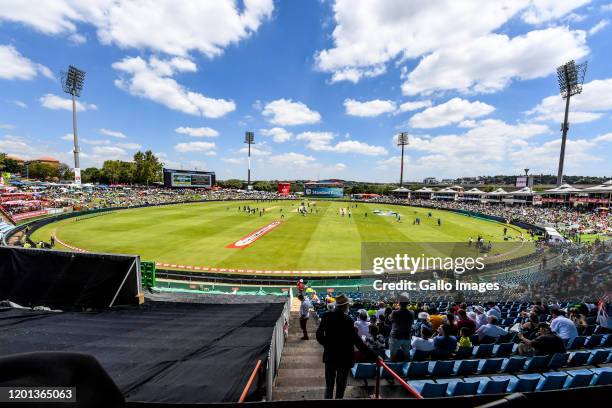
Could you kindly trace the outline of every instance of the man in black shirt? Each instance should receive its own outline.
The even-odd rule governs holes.
[[[519,344],[519,354],[524,355],[528,355],[532,354],[539,355],[552,355],[556,353],[562,353],[566,352],[565,344],[561,338],[555,333],[551,331],[550,326],[546,323],[541,323],[538,325],[539,335],[532,340],[525,338],[522,333],[518,334],[519,338],[523,344]]]
[[[390,347],[391,359],[394,361],[404,361],[408,359],[410,347],[413,322],[414,322],[414,313],[410,310],[408,310],[409,300],[408,294],[404,292],[400,295],[399,302],[399,310],[392,311],[390,318],[392,325],[389,342]]]
[[[333,399],[334,385],[336,388],[335,399],[342,399],[346,388],[349,371],[354,364],[354,345],[372,362],[376,361],[378,357],[375,352],[366,346],[355,330],[353,320],[348,316],[349,300],[345,295],[338,295],[336,299],[335,311],[324,313],[316,333],[316,339],[324,348],[323,361],[325,365],[325,374],[326,384],[325,399]]]

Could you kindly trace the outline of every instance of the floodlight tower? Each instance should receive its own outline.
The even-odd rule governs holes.
[[[561,185],[563,181],[563,171],[567,133],[569,129],[569,124],[568,119],[570,100],[571,96],[578,94],[582,92],[582,86],[587,67],[587,62],[577,65],[573,59],[567,63],[557,68],[558,81],[562,98],[566,99],[564,121],[561,127],[562,134],[562,138],[557,179],[557,186]]]
[[[397,145],[402,147],[401,148],[401,156],[400,177],[400,189],[403,185],[403,181],[404,161],[404,150],[405,146],[409,144],[409,137],[407,132],[401,132],[398,136],[397,141]]]
[[[250,131],[246,131],[248,132],[245,132],[245,138],[244,143],[248,144],[248,175],[247,188],[249,191],[252,187],[251,186],[251,145],[254,144],[254,132]]]
[[[61,71],[61,81],[64,92],[71,94],[72,100],[73,137],[74,139],[74,159],[75,167],[74,171],[75,175],[75,184],[81,184],[80,164],[79,155],[80,151],[79,148],[77,127],[76,106],[76,97],[79,97],[83,87],[85,75],[85,72],[69,64],[68,71]]]

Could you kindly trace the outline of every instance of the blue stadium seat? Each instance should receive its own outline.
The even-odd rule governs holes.
[[[609,353],[610,355],[610,350],[601,349],[597,349],[599,350],[595,350],[591,353],[587,363],[587,365],[592,365],[603,364],[608,358]]]
[[[522,371],[528,358],[525,357],[513,356],[503,362],[502,368],[502,372],[507,373],[512,373]]]
[[[591,382],[594,375],[590,370],[583,369],[581,370],[569,370],[565,372],[569,375],[568,376],[563,387],[565,389],[581,387],[587,387]]]
[[[482,339],[479,340],[479,344],[493,344],[496,342],[497,338],[495,337],[485,335]]]
[[[423,361],[429,358],[431,354],[431,352],[429,351],[415,350],[411,352],[411,360],[414,361]]]
[[[437,383],[448,383],[447,392],[447,396],[455,396],[476,395],[479,384],[479,380],[473,381],[470,379],[461,380],[459,379],[448,379],[446,380],[437,380]]]
[[[440,361],[434,361],[429,363],[429,370],[430,375],[434,378],[439,377],[447,377],[452,376],[453,372],[454,365],[454,361],[438,360]]]
[[[478,370],[478,374],[493,374],[498,372],[501,370],[504,359],[498,358],[487,359],[479,360]],[[523,363],[524,365],[524,360]]]
[[[518,375],[514,379],[510,379],[508,390],[508,392],[514,393],[515,392],[534,392],[539,382],[542,377],[538,374],[522,374]]]
[[[585,365],[587,364],[587,362],[591,356],[591,353],[587,351],[579,351],[571,354],[571,356],[568,360],[568,366],[573,367]]]
[[[605,335],[600,347],[612,347],[612,334]]]
[[[468,346],[466,347],[459,347],[456,353],[455,354],[455,359],[462,359],[471,357],[473,352],[473,346]]]
[[[569,349],[576,349],[584,347],[584,345],[586,341],[586,336],[577,336],[569,341],[567,345],[568,350]]]
[[[557,369],[563,367],[567,364],[569,353],[555,353],[550,359],[548,363],[548,367],[547,368],[552,370]]]
[[[437,383],[431,380],[415,380],[407,382],[425,398],[435,398],[442,397],[446,396],[446,392],[448,385],[447,383]]]
[[[355,379],[360,379],[365,381],[367,386],[367,380],[376,378],[376,364],[372,363],[356,363],[351,370],[352,374]]]
[[[534,356],[527,362],[524,369],[526,372],[530,372],[543,371],[546,367],[549,357],[547,356]]]
[[[590,370],[595,374],[595,376],[592,381],[590,385],[608,385],[612,384],[612,368],[608,367],[603,368],[594,368]]]
[[[513,353],[514,343],[503,343],[498,346],[497,345],[497,350],[495,352],[495,356],[498,357],[506,357]]]
[[[479,387],[478,388],[478,394],[497,394],[506,393],[508,386],[509,382],[512,377],[508,376],[498,376],[489,378],[485,377],[474,377],[473,379],[477,378],[481,378]]]
[[[475,358],[488,358],[492,356],[493,349],[494,345],[492,344],[482,344],[478,346],[477,345],[474,355]]]
[[[405,365],[404,372],[404,377],[411,378],[425,378],[428,374],[428,362],[411,362]]]
[[[541,391],[556,390],[562,389],[568,376],[565,372],[550,372],[548,373],[543,373],[544,380],[540,382],[536,388],[537,391]]]
[[[454,375],[463,376],[471,375],[476,373],[479,365],[479,360],[462,360],[454,363]]]
[[[598,347],[601,343],[603,339],[603,335],[599,334],[593,334],[587,338],[584,344],[584,348],[589,348]]]
[[[390,369],[401,377],[403,375],[404,367],[404,363],[400,362],[386,362],[387,365]],[[381,372],[381,378],[388,379],[395,378],[389,373],[390,372],[382,367],[380,368]]]

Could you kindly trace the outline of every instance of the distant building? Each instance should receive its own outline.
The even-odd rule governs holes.
[[[428,177],[423,180],[423,184],[438,184],[438,180],[434,177]]]
[[[36,163],[45,164],[55,167],[58,167],[60,163],[59,160],[49,156],[42,156],[42,157],[32,160],[29,161],[28,164],[32,164]]]
[[[13,160],[21,164],[22,164],[26,161],[20,157],[15,155],[9,154],[6,157],[9,159]]]

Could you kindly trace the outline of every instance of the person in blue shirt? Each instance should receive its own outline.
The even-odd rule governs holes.
[[[442,324],[438,329],[438,335],[434,339],[434,349],[432,353],[432,359],[445,359],[450,358],[457,347],[457,340],[455,336],[451,335],[453,329],[447,324]]]

